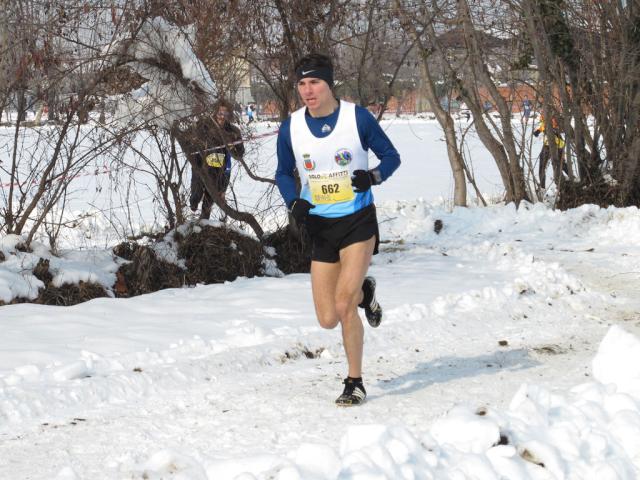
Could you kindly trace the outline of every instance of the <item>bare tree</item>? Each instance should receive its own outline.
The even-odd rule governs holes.
[[[397,0],[396,4],[400,15],[404,15],[406,29],[414,28],[414,35],[421,40],[421,54],[427,78],[431,75],[431,82],[438,80],[448,87],[450,94],[467,105],[473,117],[473,125],[481,141],[494,158],[505,188],[505,200],[518,203],[522,200],[531,198],[524,176],[523,142],[519,142],[512,126],[512,99],[505,97],[504,89],[499,88],[501,72],[510,71],[510,63],[516,49],[510,49],[513,30],[504,26],[510,27],[511,16],[509,12],[500,9],[499,1],[437,0],[416,6],[411,2],[404,2]],[[446,132],[453,128],[442,115],[439,98],[430,98],[433,108],[445,131],[448,145],[454,141],[452,134]],[[460,156],[460,148],[450,153],[450,160],[457,176],[456,191],[463,178],[460,172],[468,166],[454,157]],[[498,123],[488,114],[487,103],[496,108]],[[429,96],[437,96],[435,89]],[[448,101],[447,108],[452,104]]]
[[[426,2],[395,0],[302,2],[291,0],[192,0],[94,1],[80,5],[69,0],[0,0],[0,118],[11,120],[11,129],[2,128],[0,212],[0,232],[26,235],[30,243],[43,229],[52,244],[68,219],[64,210],[78,192],[72,181],[108,161],[114,170],[139,168],[154,178],[147,187],[158,201],[157,213],[170,228],[184,220],[184,169],[190,159],[176,145],[175,125],[198,108],[209,111],[217,97],[233,97],[248,74],[259,81],[254,90],[275,101],[281,119],[297,105],[293,66],[302,55],[315,50],[335,57],[338,92],[365,106],[379,105],[379,119],[393,96],[399,99],[420,84],[445,134],[447,151],[455,181],[454,204],[466,205],[466,181],[473,182],[470,166],[463,157],[465,137],[455,130],[450,102],[441,103],[442,95],[465,102],[473,116],[472,127],[494,159],[505,187],[505,200],[517,202],[543,194],[531,177],[530,140],[513,122],[513,93],[521,84],[535,90],[544,116],[557,122],[555,133],[567,140],[564,149],[549,141],[555,183],[559,188],[558,205],[566,208],[586,201],[627,205],[640,203],[640,9],[637,2],[582,0],[433,0]],[[242,198],[217,204],[231,218],[249,225],[259,237],[264,232],[258,217],[274,203],[269,198],[252,211],[242,211]],[[242,159],[240,173],[273,187],[273,180],[261,172],[262,164]],[[153,155],[135,146],[141,139],[153,141]],[[209,193],[218,198],[216,186],[204,180]],[[496,110],[489,115],[485,110],[486,101]]]
[[[447,148],[447,152],[454,179],[454,204],[458,206],[466,206],[467,202],[466,193],[466,184],[464,162],[458,146],[455,127],[450,111],[444,109],[441,105],[437,93],[435,73],[433,67],[432,55],[434,50],[442,53],[442,50],[438,50],[434,22],[435,17],[434,12],[428,11],[423,6],[417,9],[413,8],[400,0],[396,0],[396,8],[403,27],[418,45],[422,64],[424,91],[438,122],[444,131]]]
[[[410,37],[402,26],[394,11],[394,2],[390,0],[378,0],[364,3],[351,2],[345,12],[347,20],[339,31],[335,47],[339,60],[339,70],[341,81],[340,92],[353,99],[363,107],[374,107],[380,120],[393,96],[397,100],[396,113],[399,113],[403,97],[409,92],[417,90],[420,74],[414,48],[416,41]]]
[[[105,10],[99,7],[79,8],[68,2],[42,2],[35,0],[22,0],[11,3],[5,13],[5,25],[11,33],[9,50],[19,57],[8,77],[8,91],[10,96],[16,99],[16,119],[7,159],[0,164],[7,186],[2,191],[0,214],[3,219],[1,230],[6,233],[25,234],[28,244],[58,205],[64,204],[72,180],[83,173],[93,160],[109,152],[117,137],[105,137],[100,126],[93,122],[86,125],[100,89],[102,67],[104,63],[100,47],[105,41]],[[56,89],[58,96],[67,96],[59,112],[60,120],[43,129],[24,121],[27,110],[32,108],[37,100],[41,105],[45,95],[42,88]]]
[[[13,52],[11,52],[9,42],[10,31],[9,28],[9,17],[8,0],[1,0],[0,3],[0,124],[2,121],[2,117],[8,106],[9,102],[9,98],[11,78],[11,60]]]
[[[204,25],[202,31],[198,30],[200,24],[180,26],[191,18],[188,12],[204,11],[205,1],[196,4],[178,5],[168,2],[152,4],[144,13],[144,19],[135,35],[124,35],[115,42],[112,51],[111,63],[115,69],[132,71],[145,82],[135,95],[129,96],[123,106],[121,122],[125,120],[136,124],[138,128],[157,132],[158,128],[170,133],[172,138],[177,139],[183,150],[199,139],[188,139],[176,126],[197,111],[204,116],[212,114],[214,101],[221,94],[202,58],[214,63],[215,57],[210,50],[223,51],[231,58],[233,52],[228,41],[229,27],[221,31],[217,41],[197,41],[203,38],[209,38],[211,29]],[[177,192],[182,182],[181,178],[166,177],[171,173],[181,175],[182,169],[172,167],[160,169],[147,162],[149,170],[156,174],[156,183],[166,194],[160,195],[169,226],[173,225],[176,219],[182,218],[180,198]],[[249,225],[259,238],[263,231],[259,223],[251,213],[237,210],[223,200],[216,186],[204,173],[203,166],[197,165],[192,154],[194,149],[189,148],[189,154],[180,158],[190,164],[192,171],[201,176],[203,184],[220,209],[231,218]],[[216,5],[223,9],[224,2],[208,2],[210,7]],[[168,208],[172,201],[175,208]],[[175,156],[169,165],[177,161]],[[222,134],[223,143],[228,143]],[[204,20],[196,15],[197,20]]]
[[[281,119],[285,119],[298,101],[294,87],[294,64],[304,55],[311,52],[331,53],[335,43],[334,36],[344,20],[344,7],[348,2],[337,0],[322,0],[314,2],[302,2],[294,0],[259,0],[250,2],[245,6],[251,10],[251,21],[241,33],[245,41],[244,58],[256,74],[254,78],[267,87],[276,102]]]
[[[577,164],[576,182],[564,182],[557,148],[550,142],[551,154],[557,167],[554,175],[560,191],[558,202],[560,206],[569,207],[586,201],[607,204],[627,205],[640,203],[640,122],[638,110],[640,103],[640,38],[638,32],[640,9],[637,2],[611,1],[522,0],[511,4],[521,10],[526,23],[526,31],[540,75],[540,96],[545,117],[557,119],[559,133],[566,139],[567,160]]]

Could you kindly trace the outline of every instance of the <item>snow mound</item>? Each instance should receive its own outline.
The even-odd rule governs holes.
[[[640,340],[618,327],[612,327],[605,337],[593,362],[596,381],[578,386],[567,392],[553,391],[534,385],[522,385],[505,412],[485,407],[473,408],[468,405],[457,405],[422,432],[413,432],[403,425],[364,424],[347,427],[337,453],[331,446],[305,443],[289,453],[287,458],[269,455],[221,460],[202,460],[202,470],[194,458],[163,451],[152,454],[142,465],[146,478],[162,478],[162,474],[173,474],[172,478],[214,478],[218,480],[258,480],[266,479],[289,480],[385,480],[444,479],[487,480],[507,478],[513,480],[556,479],[636,479],[640,473],[640,391],[627,388],[639,380]]]
[[[628,333],[619,326],[612,326],[599,347],[598,354],[593,361],[593,370],[595,378],[604,385],[612,384],[618,392],[632,395],[640,399],[640,339]]]

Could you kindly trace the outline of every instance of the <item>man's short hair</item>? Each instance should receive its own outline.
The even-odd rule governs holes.
[[[304,78],[319,78],[328,83],[330,87],[333,87],[334,82],[333,77],[333,72],[334,68],[331,59],[326,55],[318,53],[312,53],[303,57],[297,62],[295,66],[296,80],[299,81]]]

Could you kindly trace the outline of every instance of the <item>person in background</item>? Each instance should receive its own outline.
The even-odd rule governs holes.
[[[244,146],[241,139],[240,129],[231,123],[232,115],[232,105],[225,100],[221,99],[214,104],[213,115],[201,115],[190,130],[186,145],[181,145],[187,155],[191,155],[197,166],[203,168],[205,173],[213,182],[219,196],[218,201],[222,202],[230,182],[231,166],[231,157],[241,159],[244,154]],[[202,201],[200,219],[209,219],[214,199],[206,188],[200,173],[192,168],[190,202],[190,207],[193,212],[197,211]]]
[[[544,190],[546,187],[546,169],[551,158],[549,144],[549,137],[553,138],[558,148],[558,160],[553,162],[552,166],[556,183],[559,181],[560,165],[562,165],[562,170],[568,175],[568,168],[565,162],[563,162],[563,151],[565,143],[562,137],[558,132],[558,126],[555,117],[552,117],[551,127],[550,132],[546,127],[543,115],[541,113],[538,128],[532,133],[536,138],[543,132],[544,138],[543,146],[538,157],[539,163],[539,177],[540,187]]]
[[[523,100],[522,105],[523,116],[525,120],[525,122],[528,122],[528,120],[531,114],[532,106],[531,102],[526,94]]]
[[[460,108],[459,112],[461,116],[464,116],[467,122],[469,122],[471,118],[471,113],[467,106],[464,102],[460,104]]]
[[[333,92],[333,65],[330,58],[321,54],[310,54],[300,59],[295,68],[297,91],[305,107],[294,112],[280,127],[277,143],[278,166],[275,177],[278,188],[295,222],[305,225],[312,241],[311,270],[312,293],[317,319],[323,328],[332,329],[341,324],[343,342],[348,364],[348,375],[344,382],[344,392],[335,400],[338,406],[360,405],[366,397],[362,374],[364,331],[357,307],[363,308],[369,324],[373,327],[379,326],[382,319],[382,309],[375,298],[376,282],[367,272],[372,256],[378,252],[379,234],[376,213],[371,188],[384,182],[400,165],[399,154],[372,115],[364,108],[336,98]],[[370,148],[380,160],[379,166],[369,169],[368,152]],[[298,194],[295,171],[299,174],[302,188]]]
[[[247,112],[248,122],[246,123],[252,123],[254,120],[254,112],[255,106],[254,108],[252,104],[248,104],[247,107]]]

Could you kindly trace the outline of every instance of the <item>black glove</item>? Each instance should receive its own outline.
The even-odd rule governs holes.
[[[306,200],[300,198],[296,198],[292,203],[290,209],[291,216],[292,216],[297,224],[301,224],[305,223],[309,214],[310,209],[316,208],[315,206]]]
[[[377,185],[381,183],[381,179],[380,174],[378,170],[374,169],[369,171],[361,170],[354,170],[352,177],[352,185],[356,193],[363,193],[370,189],[372,185]]]
[[[533,133],[534,136],[537,137],[539,136],[541,132],[540,131],[539,129],[536,129]]]

